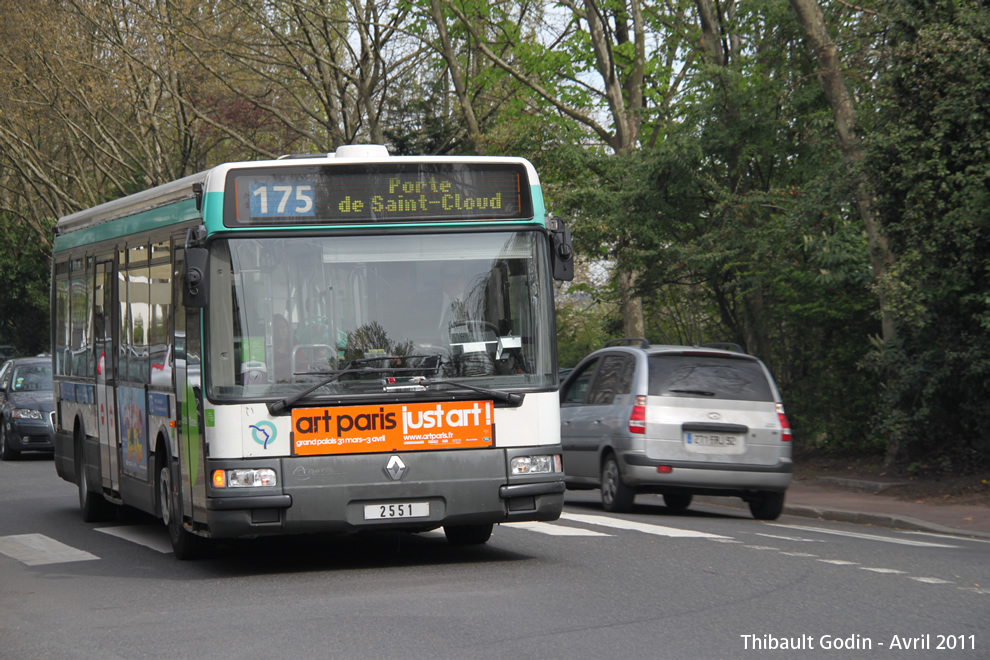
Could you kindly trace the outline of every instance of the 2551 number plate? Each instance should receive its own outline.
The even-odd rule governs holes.
[[[402,503],[385,503],[366,505],[364,507],[364,517],[366,520],[385,519],[406,518],[429,517],[429,502],[404,502]]]

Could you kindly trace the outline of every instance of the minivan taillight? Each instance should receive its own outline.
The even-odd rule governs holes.
[[[631,433],[641,434],[645,434],[646,430],[646,410],[647,396],[636,396],[634,404],[628,423],[628,428]]]
[[[781,426],[781,440],[785,442],[791,441],[792,435],[790,424],[784,412],[783,404],[778,403],[776,405],[779,422]]]

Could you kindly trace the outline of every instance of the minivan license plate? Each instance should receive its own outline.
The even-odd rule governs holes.
[[[744,441],[742,436],[738,435],[724,434],[703,433],[685,432],[685,443],[690,446],[712,448],[741,449]]]
[[[367,505],[364,506],[364,516],[365,520],[382,519],[407,518],[425,517],[429,516],[429,502],[404,502],[402,503],[386,503]]]

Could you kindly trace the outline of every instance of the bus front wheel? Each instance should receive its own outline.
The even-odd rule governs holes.
[[[170,542],[176,557],[180,560],[186,560],[198,558],[204,554],[207,546],[207,541],[185,529],[176,496],[176,492],[172,485],[172,474],[168,458],[162,452],[158,452],[156,460],[157,486],[160,516],[169,533]]]

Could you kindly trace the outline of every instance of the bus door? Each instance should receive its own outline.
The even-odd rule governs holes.
[[[113,340],[113,330],[116,326],[114,310],[118,309],[112,288],[114,280],[113,265],[111,261],[99,261],[96,266],[96,277],[94,301],[94,339],[97,365],[96,378],[96,393],[98,410],[102,483],[103,487],[119,492],[118,439],[117,433],[114,389],[115,377],[115,366]]]
[[[183,517],[198,522],[206,523],[205,497],[206,493],[205,457],[203,450],[203,435],[205,428],[202,385],[201,312],[197,309],[188,309],[183,305],[182,288],[182,277],[185,252],[176,244],[173,277],[173,300],[175,339],[175,375],[178,424],[177,458],[179,465],[178,483],[181,496],[181,509]]]

